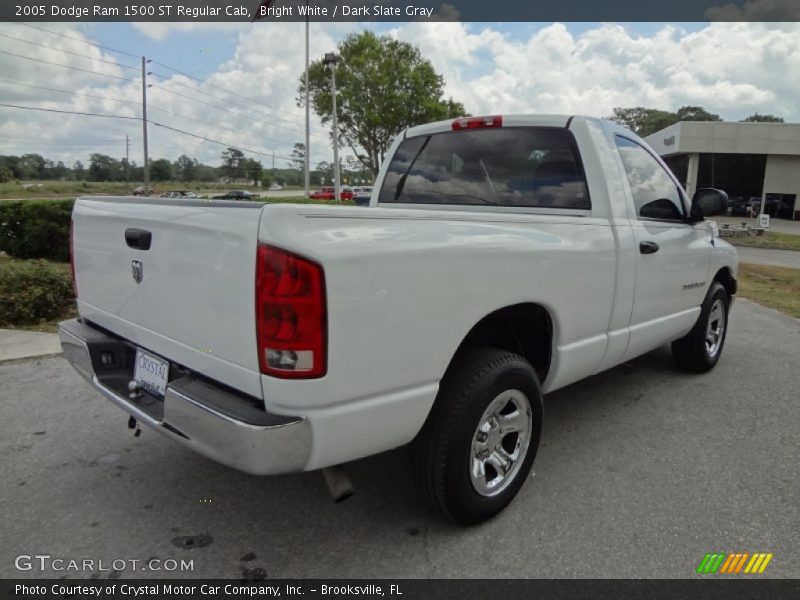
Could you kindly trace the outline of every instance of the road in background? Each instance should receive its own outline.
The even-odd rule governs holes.
[[[782,219],[771,218],[769,231],[800,235],[800,221],[793,221]],[[742,223],[746,223],[751,227],[758,227],[758,220],[745,217],[731,217],[713,217],[712,219],[720,223],[732,225],[734,227],[740,227]]]
[[[800,269],[800,251],[767,249],[742,246],[736,246],[740,263],[746,263],[784,267]]]
[[[137,438],[126,428],[127,415],[89,388],[61,356],[0,364],[0,509],[0,577],[42,577],[38,570],[15,572],[16,555],[42,553],[65,558],[194,560],[193,573],[104,572],[100,577],[388,577],[580,577],[691,578],[706,552],[772,552],[774,556],[764,576],[800,578],[800,483],[796,474],[800,458],[798,345],[800,321],[740,299],[735,304],[726,349],[716,370],[706,375],[689,375],[675,369],[666,347],[546,397],[543,442],[531,478],[508,509],[490,522],[469,529],[455,526],[422,505],[414,492],[405,448],[348,465],[357,494],[342,504],[331,503],[319,472],[264,478],[245,475],[214,463],[147,429]]]

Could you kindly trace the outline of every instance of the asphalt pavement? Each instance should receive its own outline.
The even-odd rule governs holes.
[[[770,552],[775,554],[763,577],[800,577],[800,487],[797,467],[800,462],[800,369],[800,321],[743,300],[737,300],[723,357],[714,372],[691,376],[675,369],[666,347],[546,397],[543,443],[529,481],[511,506],[491,522],[472,528],[457,527],[424,506],[414,493],[404,448],[347,465],[357,494],[341,504],[331,503],[319,472],[258,479],[220,466],[146,429],[138,438],[126,427],[127,415],[92,391],[60,356],[0,363],[0,540],[0,577],[159,577],[541,577],[691,578],[706,552]],[[96,561],[164,559],[192,560],[192,572],[141,572],[141,567],[99,572],[16,571],[15,556],[36,553],[65,558],[90,558]]]
[[[746,263],[775,266],[800,269],[800,251],[757,248],[742,246],[736,246],[740,263]]]

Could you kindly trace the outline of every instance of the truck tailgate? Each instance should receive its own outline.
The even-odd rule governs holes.
[[[248,202],[214,202],[186,200],[90,197],[77,199],[73,213],[73,248],[79,311],[82,317],[159,355],[247,393],[261,397],[261,391],[255,329],[255,264],[261,204]],[[147,234],[151,237],[149,249],[144,249]]]

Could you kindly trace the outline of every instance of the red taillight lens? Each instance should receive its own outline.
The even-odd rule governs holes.
[[[454,131],[483,128],[493,128],[502,127],[503,123],[503,117],[498,115],[496,116],[466,117],[457,119],[453,121],[452,128]]]
[[[259,245],[257,252],[256,281],[256,325],[260,368],[262,373],[281,378],[315,378],[326,374],[326,337],[327,323],[324,272],[319,264],[281,249],[267,245]]]
[[[70,268],[72,280],[74,296],[77,300],[78,294],[77,282],[75,274],[74,242],[74,221],[70,220],[70,225],[69,253],[70,263]]]

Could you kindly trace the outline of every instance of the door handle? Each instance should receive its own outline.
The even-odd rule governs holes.
[[[651,241],[642,241],[639,245],[640,252],[643,254],[652,254],[658,251],[659,247],[658,243]]]
[[[129,228],[125,230],[125,240],[128,246],[135,249],[144,250],[149,250],[152,242],[152,233],[146,230],[133,228]]]

